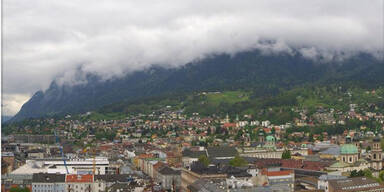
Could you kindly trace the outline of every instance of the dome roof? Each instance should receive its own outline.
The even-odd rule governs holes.
[[[341,146],[340,151],[341,154],[354,154],[358,153],[358,151],[357,147],[353,144],[345,144]]]
[[[266,137],[266,140],[271,142],[275,141],[275,138],[272,136],[270,135]]]

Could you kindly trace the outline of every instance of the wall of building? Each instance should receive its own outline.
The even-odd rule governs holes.
[[[66,192],[66,184],[64,183],[32,183],[32,192]]]

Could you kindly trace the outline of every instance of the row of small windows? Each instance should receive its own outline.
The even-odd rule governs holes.
[[[347,162],[347,159],[346,157],[343,157],[343,162]],[[351,157],[349,157],[349,161],[348,162],[352,162],[353,160],[353,158]],[[357,157],[354,158],[356,162],[358,159]]]
[[[381,154],[376,155],[376,153],[373,154],[373,159],[375,159],[376,160],[378,156],[378,159],[382,159],[382,158]]]
[[[51,191],[54,186],[52,185],[34,184],[36,185],[33,185],[34,190],[32,191],[37,192],[51,192]],[[79,189],[82,190],[86,188],[87,187],[83,188],[83,186],[73,185],[69,184],[68,187],[71,188],[74,186],[75,189]],[[47,189],[35,189],[37,188],[49,188]],[[88,189],[89,188],[92,186],[88,185]],[[54,190],[57,191],[57,190],[58,189]],[[63,189],[62,191],[64,191]]]

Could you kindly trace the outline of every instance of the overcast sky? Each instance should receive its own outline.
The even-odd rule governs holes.
[[[327,58],[338,57],[341,52],[352,54],[359,52],[369,52],[377,55],[383,51],[383,0],[220,0],[114,0],[64,0],[60,1],[48,0],[3,0],[3,113],[9,115],[17,113],[21,106],[36,91],[46,89],[52,80],[56,79],[61,83],[78,83],[72,79],[75,70],[80,68],[85,72],[95,73],[105,78],[117,77],[133,71],[142,69],[154,64],[170,67],[176,67],[214,53],[226,53],[233,54],[237,52],[256,48],[274,52],[288,51],[292,48],[299,49],[303,55],[312,58],[322,55]],[[260,39],[274,40],[275,44],[268,46],[259,44]]]

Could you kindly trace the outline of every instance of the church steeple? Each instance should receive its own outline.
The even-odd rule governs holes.
[[[225,123],[229,123],[230,121],[228,113],[226,114]]]
[[[381,170],[383,168],[382,163],[383,158],[382,155],[382,151],[380,143],[381,139],[380,137],[376,136],[373,140],[371,150],[371,168],[373,168],[375,170]]]

